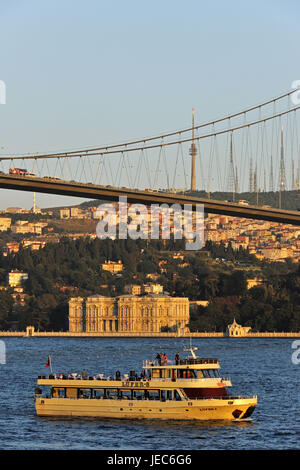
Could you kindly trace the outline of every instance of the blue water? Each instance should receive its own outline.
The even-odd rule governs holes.
[[[232,394],[258,395],[259,403],[250,422],[178,422],[147,420],[122,420],[81,418],[63,419],[36,417],[33,396],[37,376],[49,374],[45,366],[48,355],[52,355],[52,365],[55,372],[81,372],[84,368],[90,376],[103,371],[108,375],[119,368],[123,374],[133,369],[140,372],[143,359],[154,359],[158,352],[165,352],[172,360],[177,352],[189,345],[188,339],[84,338],[3,338],[6,350],[6,364],[0,364],[0,401],[1,405],[0,426],[0,449],[21,450],[43,450],[47,449],[74,450],[110,449],[121,450],[137,449],[156,450],[191,450],[214,449],[228,450],[245,449],[299,449],[300,416],[299,409],[299,382],[300,366],[292,363],[292,339],[274,339],[268,338],[236,339],[193,339],[193,346],[198,346],[198,356],[220,358],[222,376],[232,378]]]

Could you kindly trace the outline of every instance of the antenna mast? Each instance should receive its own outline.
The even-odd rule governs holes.
[[[190,148],[190,152],[189,152],[192,157],[191,172],[191,191],[196,191],[196,183],[195,164],[195,159],[197,151],[196,146],[194,142],[195,133],[194,130],[194,107],[192,110],[192,143]]]

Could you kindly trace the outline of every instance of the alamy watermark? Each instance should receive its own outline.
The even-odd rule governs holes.
[[[291,85],[291,88],[297,90],[293,93],[291,93],[290,98],[293,104],[295,105],[299,105],[300,103],[300,80],[294,80]]]
[[[180,204],[174,204],[170,206],[167,204],[151,204],[150,208],[143,204],[127,204],[127,197],[120,197],[117,205],[110,203],[101,204],[97,209],[96,213],[96,217],[100,219],[97,225],[96,231],[98,238],[103,239],[107,238],[114,239],[125,239],[130,238],[134,240],[141,239],[169,239],[173,236],[174,240],[185,239],[185,246],[186,250],[199,250],[203,247],[204,241],[204,208],[202,204],[196,204],[195,208],[190,204],[184,204],[183,209]]]
[[[295,350],[292,354],[292,362],[295,366],[296,365],[300,364],[300,340],[297,340],[293,341],[291,346],[293,350],[294,348]]]
[[[0,104],[6,104],[6,85],[4,81],[2,80],[0,80]]]

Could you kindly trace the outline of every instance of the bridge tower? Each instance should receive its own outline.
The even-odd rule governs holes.
[[[190,154],[192,158],[191,169],[191,191],[196,191],[196,183],[195,164],[195,159],[197,151],[196,144],[195,146],[194,139],[194,109],[192,109],[192,142],[189,153]]]

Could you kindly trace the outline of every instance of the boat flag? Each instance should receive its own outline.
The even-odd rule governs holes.
[[[50,366],[51,368],[51,360],[49,355],[48,357],[46,365],[46,369],[47,368]]]

